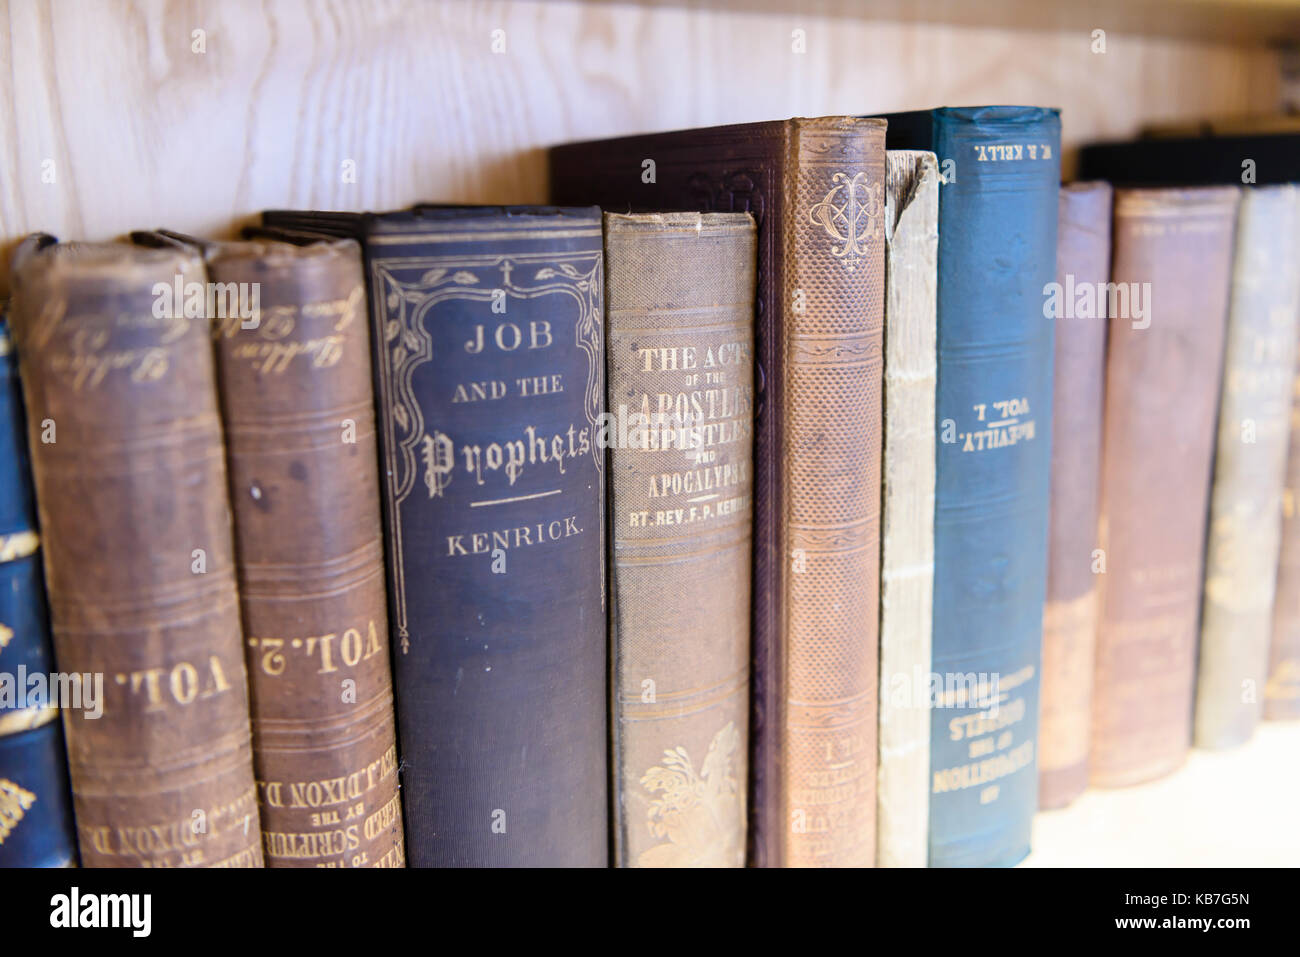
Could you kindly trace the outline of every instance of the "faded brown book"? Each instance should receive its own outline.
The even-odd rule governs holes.
[[[1265,690],[1264,717],[1271,720],[1300,720],[1300,346],[1297,346],[1297,372],[1292,382],[1289,428],[1289,444],[1282,500],[1282,522],[1275,597],[1272,618],[1267,684]]]
[[[1099,581],[1098,533],[1105,364],[1107,284],[1110,273],[1112,190],[1108,183],[1090,182],[1062,186],[1059,197],[1055,324],[1056,328],[1047,598],[1044,609],[1039,764],[1039,806],[1045,809],[1066,806],[1086,788]]]
[[[225,308],[212,319],[229,463],[237,564],[251,692],[254,756],[267,867],[404,867],[404,853],[390,662],[367,311],[359,248],[353,241],[326,241],[300,245],[278,242],[221,243],[207,247],[209,277],[239,297],[240,309]]]
[[[1232,186],[1184,189],[1128,189],[1116,191],[1113,230],[1113,300],[1107,303],[1110,317],[1102,476],[1102,608],[1097,640],[1090,753],[1090,784],[1107,787],[1134,784],[1170,772],[1183,762],[1190,748],[1192,705],[1207,512],[1239,189]]]
[[[610,449],[612,718],[615,861],[618,866],[743,866],[745,861],[752,511],[753,347],[756,229],[748,213],[606,215],[605,222],[608,410],[613,422]]]
[[[750,862],[758,866],[871,866],[875,857],[880,479],[884,242],[885,120],[827,116],[692,130],[563,145],[550,151],[552,201],[595,204],[618,210],[750,211],[758,224],[756,335],[758,392],[754,460],[753,676],[751,720]]]
[[[261,866],[263,862],[251,753],[247,694],[222,436],[205,309],[205,271],[198,254],[111,244],[53,244],[53,237],[33,236],[21,245],[14,259],[14,327],[24,384],[56,657],[61,671],[103,676],[98,717],[84,707],[63,710],[81,861],[86,866]]]

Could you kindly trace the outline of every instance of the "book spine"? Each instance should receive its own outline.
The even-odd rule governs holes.
[[[888,867],[925,867],[927,862],[930,735],[929,687],[923,679],[930,671],[934,557],[933,551],[936,355],[937,229],[939,182],[936,157],[929,151],[888,150],[887,155],[885,232],[886,244],[886,282],[880,596],[880,703],[877,829],[877,865]]]
[[[96,706],[63,709],[81,860],[85,866],[262,866],[257,807],[251,760],[247,690],[235,578],[225,466],[204,300],[205,271],[198,257],[104,244],[31,250],[16,265],[14,327],[24,382],[56,659],[62,671],[81,675],[81,690]]]
[[[604,866],[608,865],[607,690],[604,519],[604,323],[602,233],[598,209],[518,213],[461,219],[440,215],[389,224],[378,216],[366,240],[386,508],[390,605],[408,859],[412,866]]]
[[[1281,527],[1281,502],[1287,458],[1291,384],[1295,373],[1297,318],[1300,307],[1300,214],[1295,186],[1269,186],[1244,191],[1238,214],[1213,483],[1211,492],[1194,725],[1195,745],[1210,748],[1228,747],[1248,740],[1263,712]]]
[[[1272,616],[1268,678],[1265,693],[1264,715],[1269,720],[1292,720],[1300,718],[1300,342],[1297,348],[1297,375],[1293,378],[1290,405],[1288,452],[1282,499],[1282,518],[1275,598]]]
[[[1028,854],[1031,820],[1037,805],[1037,744],[1042,620],[1045,595],[1052,404],[1054,324],[1043,316],[1044,293],[1055,275],[1060,123],[1054,111],[1023,106],[938,110],[933,117],[934,150],[946,179],[940,194],[939,237],[937,444],[932,678],[941,688],[931,721],[930,866],[1012,865]]]
[[[404,863],[385,588],[371,369],[364,279],[355,242],[296,245],[256,243],[222,244],[208,257],[211,281],[241,292],[243,309],[228,309],[214,323],[218,377],[226,436],[236,537],[236,558],[252,704],[253,744],[265,860],[269,867],[402,867]]]
[[[1264,717],[1273,720],[1293,720],[1300,717],[1300,343],[1296,344],[1296,375],[1291,384],[1290,438],[1287,447],[1287,469],[1282,491],[1282,544],[1278,551],[1278,581],[1273,603],[1273,621],[1269,646],[1269,681],[1264,694]]]
[[[1109,337],[1102,470],[1102,601],[1095,665],[1089,776],[1093,786],[1122,786],[1158,777],[1182,763],[1190,746],[1198,620],[1214,436],[1222,366],[1238,190],[1232,186],[1200,189],[1117,189],[1113,225],[1113,301],[1108,301]]]
[[[0,867],[62,867],[76,862],[76,846],[58,704],[47,691],[31,694],[30,677],[53,675],[38,533],[36,528],[20,390],[11,338],[0,303],[0,463],[4,463],[0,479],[0,679],[12,693],[0,695]]]
[[[1039,772],[1039,806],[1045,809],[1066,806],[1086,788],[1093,667],[1098,609],[1098,535],[1106,328],[1105,313],[1098,310],[1098,294],[1109,280],[1112,191],[1107,183],[1078,183],[1060,190],[1056,278],[1047,306],[1056,325],[1047,595],[1043,618]]]
[[[610,451],[612,717],[615,861],[620,866],[744,866],[745,858],[750,641],[755,227],[749,214],[605,215],[608,405],[620,432]]]
[[[792,121],[788,124],[785,163],[782,298],[788,305],[781,349],[785,406],[780,462],[783,493],[779,553],[783,558],[780,645],[782,688],[778,765],[782,866],[872,866],[875,862],[877,738],[879,539],[884,299],[885,129],[880,121],[833,119]]]

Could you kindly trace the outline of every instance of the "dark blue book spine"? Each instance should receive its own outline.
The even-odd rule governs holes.
[[[38,537],[36,531],[22,407],[14,354],[5,321],[0,317],[0,867],[67,866],[77,860],[65,753],[57,703],[50,701],[48,678],[53,669]]]
[[[1037,806],[1037,759],[1042,613],[1045,600],[1054,326],[1043,312],[1045,289],[1054,279],[1059,178],[1060,120],[1056,110],[1027,107],[948,108],[890,119],[891,146],[934,149],[943,175],[939,208],[937,443],[932,687],[942,684],[931,719],[930,866],[1014,865],[1029,852],[1031,820]]]
[[[369,218],[364,240],[373,319],[389,572],[391,623],[408,860],[411,866],[608,866],[607,675],[604,524],[605,447],[599,440],[605,393],[602,229],[599,209],[426,209]]]

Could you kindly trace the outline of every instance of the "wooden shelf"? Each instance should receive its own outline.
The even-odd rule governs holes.
[[[1264,722],[1248,744],[1226,751],[1194,750],[1183,768],[1160,780],[1128,788],[1089,791],[1067,808],[1041,813],[1035,817],[1032,852],[1021,867],[1295,867],[1300,858],[1300,722]]]
[[[0,251],[28,231],[45,230],[67,238],[107,239],[134,228],[169,227],[220,239],[267,207],[387,209],[418,201],[539,202],[546,200],[544,147],[575,139],[762,119],[1004,102],[1059,106],[1062,110],[1065,172],[1079,143],[1133,135],[1142,125],[1276,110],[1281,92],[1280,53],[1259,43],[1268,32],[1239,34],[1234,24],[1255,18],[1290,22],[1296,3],[1192,0],[1171,4],[1181,19],[1209,16],[1213,26],[1179,39],[1143,30],[1116,11],[1132,6],[1154,12],[1157,0],[1106,0],[1107,52],[1092,53],[1093,5],[1033,0],[933,3],[722,1],[706,4],[435,0],[377,5],[240,0],[212,3],[7,0],[0,9]],[[0,295],[7,289],[7,259],[0,260]],[[493,53],[494,31],[503,31],[504,52]],[[194,30],[203,30],[203,52],[195,52]],[[803,31],[803,52],[795,52],[795,30]]]

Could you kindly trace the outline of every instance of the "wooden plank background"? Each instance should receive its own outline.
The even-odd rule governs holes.
[[[0,243],[5,247],[27,231],[42,229],[66,238],[106,239],[135,227],[169,227],[221,238],[265,207],[388,208],[416,201],[536,202],[545,200],[544,146],[575,138],[801,115],[868,112],[987,102],[1035,103],[1062,107],[1068,173],[1071,147],[1090,139],[1131,135],[1142,123],[1275,109],[1280,91],[1279,55],[1268,47],[1106,32],[1106,53],[1093,53],[1091,30],[1008,29],[863,19],[854,0],[820,4],[811,12],[730,6],[556,2],[241,0],[211,4],[184,0],[0,0]],[[795,31],[802,31],[806,52],[795,52]]]

